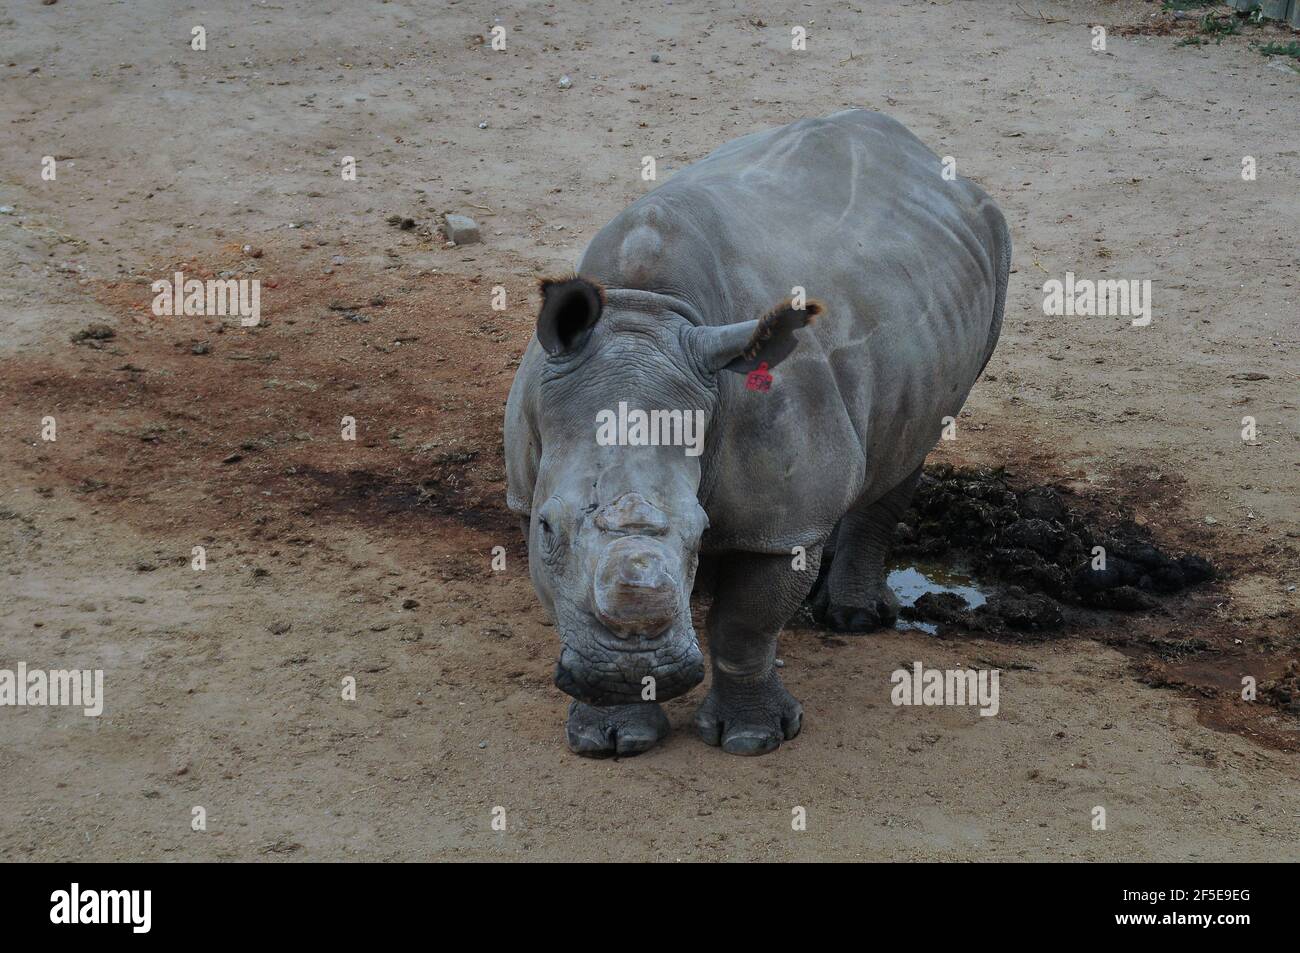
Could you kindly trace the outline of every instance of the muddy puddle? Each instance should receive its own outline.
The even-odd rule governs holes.
[[[888,574],[887,583],[899,602],[901,609],[914,609],[918,600],[930,594],[947,594],[962,600],[966,607],[973,608],[983,605],[988,601],[975,579],[962,569],[950,567],[935,563],[912,565],[895,563]],[[901,630],[917,630],[935,634],[938,628],[936,624],[918,619],[908,619],[901,614],[894,627]]]

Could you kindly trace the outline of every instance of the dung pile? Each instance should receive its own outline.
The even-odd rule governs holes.
[[[897,531],[893,559],[926,561],[961,560],[982,580],[999,584],[985,605],[972,609],[951,593],[929,593],[901,611],[904,618],[957,625],[980,631],[1049,631],[1062,625],[1066,607],[1127,611],[1156,608],[1158,596],[1175,593],[1213,577],[1214,568],[1197,555],[1170,556],[1153,543],[1148,530],[1126,518],[1104,528],[1070,507],[1064,494],[1051,487],[1014,488],[1005,471],[954,467],[944,464],[927,467]],[[824,578],[830,560],[824,559],[822,571]]]

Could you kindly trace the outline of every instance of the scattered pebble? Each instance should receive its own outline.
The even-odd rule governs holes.
[[[558,85],[560,89],[569,89],[572,85],[572,79],[567,75],[562,75],[559,80]]]
[[[448,239],[458,245],[465,245],[478,243],[481,239],[479,227],[473,219],[463,215],[448,213],[444,215],[444,231]]]

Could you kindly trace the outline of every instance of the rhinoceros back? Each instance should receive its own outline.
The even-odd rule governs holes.
[[[629,206],[595,236],[579,263],[579,272],[610,287],[648,290],[677,297],[705,324],[726,324],[754,319],[799,288],[826,307],[822,319],[801,334],[799,348],[776,369],[770,391],[749,391],[739,375],[722,374],[718,417],[710,423],[701,496],[712,522],[711,546],[773,552],[821,541],[849,507],[881,496],[917,467],[938,438],[943,417],[956,416],[992,351],[999,330],[1011,249],[1004,219],[988,195],[968,180],[945,178],[943,161],[900,124],[878,113],[850,110],[746,136],[723,146]]]

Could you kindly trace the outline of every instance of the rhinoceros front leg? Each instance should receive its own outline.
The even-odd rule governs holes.
[[[707,627],[712,667],[712,680],[708,695],[696,713],[696,726],[703,740],[732,754],[753,755],[768,753],[801,731],[802,707],[785,689],[775,667],[777,638],[782,627],[804,599],[817,575],[820,552],[809,552],[805,569],[794,570],[791,557],[748,554],[721,556]]]
[[[575,700],[570,705],[566,727],[566,740],[571,750],[580,755],[591,757],[605,757],[615,755],[634,755],[648,750],[668,735],[670,727],[668,719],[659,705],[653,702],[608,706],[594,706]]]
[[[863,632],[892,625],[898,616],[899,603],[887,584],[887,559],[898,522],[907,508],[921,473],[919,468],[901,483],[874,503],[851,510],[842,518],[837,531],[835,549],[827,580],[814,600],[813,613],[818,622],[834,630],[844,632]]]

